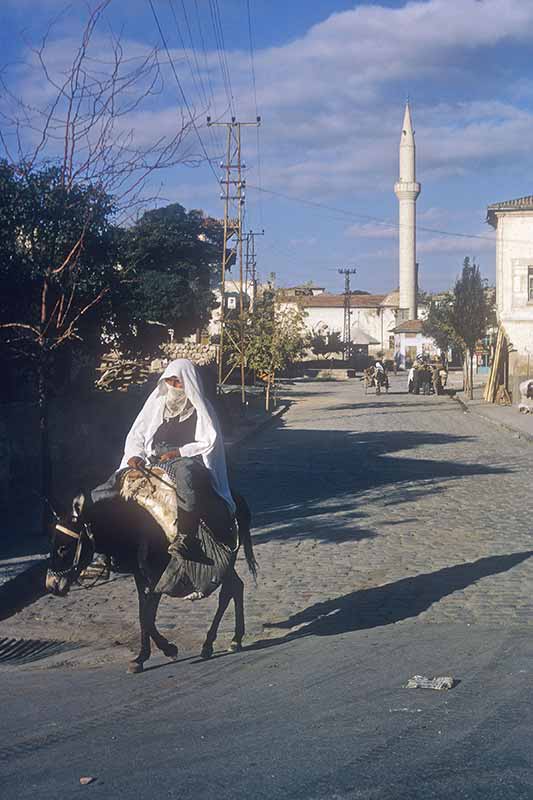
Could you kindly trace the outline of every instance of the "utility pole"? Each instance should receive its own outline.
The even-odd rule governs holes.
[[[341,269],[338,269],[338,273],[345,276],[344,303],[343,345],[343,359],[348,363],[351,355],[351,320],[350,301],[351,297],[350,288],[350,275],[355,274],[357,270],[354,268],[345,268]]]
[[[246,235],[245,275],[245,290],[248,294],[248,286],[251,282],[252,297],[251,295],[251,303],[252,309],[255,304],[257,291],[257,286],[256,267],[257,263],[255,257],[255,237],[264,235],[264,230],[256,232],[250,230]]]
[[[241,126],[257,126],[261,124],[261,119],[258,115],[255,122],[238,122],[234,116],[230,122],[214,122],[207,116],[207,126],[225,126],[227,130],[226,159],[219,165],[225,171],[219,182],[223,188],[221,198],[224,202],[223,247],[221,265],[221,297],[220,320],[220,337],[218,359],[218,379],[219,389],[228,380],[237,365],[232,365],[224,376],[224,350],[226,337],[230,340],[239,354],[241,393],[241,403],[245,405],[244,321],[244,277],[243,254],[243,237],[242,233],[244,213],[246,180],[242,178],[242,171],[246,166],[241,159]],[[226,328],[226,273],[234,257],[239,263],[239,331],[237,342]],[[231,216],[230,209],[235,209],[235,216]]]

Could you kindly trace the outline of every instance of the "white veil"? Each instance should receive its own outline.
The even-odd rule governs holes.
[[[178,448],[182,457],[202,456],[204,464],[210,472],[214,489],[226,502],[232,514],[235,513],[235,506],[229,486],[223,440],[216,413],[204,394],[200,378],[194,364],[189,359],[177,359],[169,363],[161,376],[156,387],[147,399],[126,438],[124,454],[119,469],[126,467],[129,459],[136,455],[146,460],[152,454],[152,447],[155,434],[163,421],[167,386],[164,379],[173,377],[178,378],[183,385],[186,396],[196,411],[197,417],[195,441]]]

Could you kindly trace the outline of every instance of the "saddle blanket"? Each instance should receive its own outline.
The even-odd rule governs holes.
[[[198,599],[208,596],[219,587],[239,547],[238,529],[234,521],[224,541],[218,540],[205,522],[201,519],[198,534],[199,540],[206,555],[213,561],[212,566],[182,559],[178,554],[172,553],[175,569],[170,582],[167,575],[165,582],[160,580],[155,591],[175,597]],[[176,539],[177,497],[171,468],[167,470],[158,465],[145,472],[130,469],[121,479],[120,494],[125,500],[137,503],[151,515],[164,532],[169,544]]]

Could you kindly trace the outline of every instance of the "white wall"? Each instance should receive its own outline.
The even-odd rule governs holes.
[[[498,212],[496,248],[496,298],[498,315],[515,349],[520,353],[527,352],[528,347],[533,351],[533,302],[528,302],[528,267],[533,267],[533,212]]]
[[[351,329],[359,328],[365,333],[375,339],[379,344],[375,346],[379,349],[388,349],[389,337],[396,324],[396,318],[393,310],[388,308],[383,309],[351,308]],[[327,327],[328,332],[337,331],[342,336],[344,324],[344,311],[343,307],[331,308],[308,307],[304,309],[306,313],[305,324],[307,329],[311,332],[316,332]]]

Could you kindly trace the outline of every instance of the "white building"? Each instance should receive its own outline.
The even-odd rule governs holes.
[[[423,333],[423,319],[402,321],[394,330],[395,352],[397,358],[397,362],[401,367],[408,368],[413,364],[417,356],[422,355],[427,356],[432,359],[438,358],[440,354],[440,350],[436,347],[434,340]],[[426,311],[421,311],[425,315]]]
[[[509,350],[509,388],[515,401],[519,399],[518,384],[533,374],[533,195],[490,205],[487,211],[487,222],[496,229],[496,304],[498,319],[506,334]]]
[[[398,307],[398,291],[385,295],[353,294],[350,298],[351,341],[354,346],[359,345],[368,346],[371,356],[382,350],[388,357],[392,358],[394,353],[394,337],[393,330],[395,326]],[[281,305],[296,305],[306,313],[305,324],[308,331],[312,334],[328,335],[337,332],[342,338],[344,322],[344,295],[325,293],[288,296],[282,290]]]

